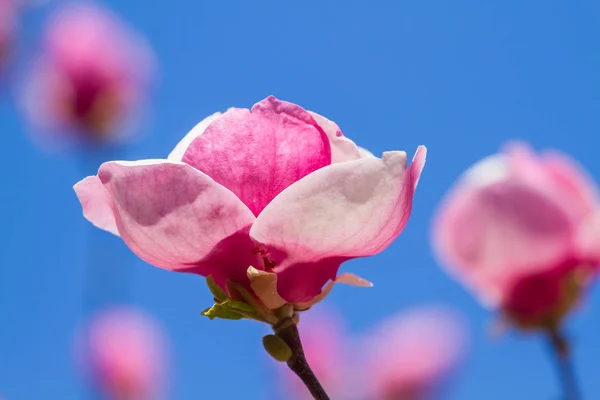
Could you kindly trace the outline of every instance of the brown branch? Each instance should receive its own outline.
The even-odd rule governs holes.
[[[292,351],[292,356],[287,362],[288,367],[300,378],[315,400],[329,400],[329,397],[310,367],[305,357],[298,330],[295,322],[291,319],[288,319],[273,327],[274,333],[278,336],[289,346]]]
[[[548,337],[552,354],[555,359],[558,373],[564,393],[564,400],[579,400],[580,396],[578,386],[576,380],[574,371],[571,360],[569,346],[567,341],[563,334],[556,328],[552,328],[547,331]]]

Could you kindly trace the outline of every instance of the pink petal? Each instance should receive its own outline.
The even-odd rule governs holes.
[[[241,203],[233,193],[215,182],[209,177],[184,163],[175,163],[164,160],[146,160],[134,162],[105,162],[100,168],[98,176],[113,199],[117,225],[122,238],[135,254],[149,263],[165,269],[198,273],[204,275],[212,274],[216,282],[223,285],[225,279],[235,279],[245,283],[247,267],[257,261],[252,254],[253,244],[247,234],[254,218],[250,210]]]
[[[368,150],[364,148],[359,146],[358,148],[360,156],[360,158],[373,157],[375,156]]]
[[[366,288],[374,286],[370,281],[351,273],[342,273],[333,280],[329,281],[322,289],[320,293],[307,302],[298,303],[294,303],[294,308],[299,311],[306,310],[312,307],[326,298],[334,287],[334,285],[340,283],[348,285]]]
[[[570,213],[575,221],[579,221],[593,211],[597,203],[598,197],[595,185],[585,172],[572,161],[560,153],[551,151],[538,156],[526,145],[519,143],[509,145],[505,156],[512,175],[512,179],[517,179],[544,191],[548,196],[554,198],[566,212]]]
[[[560,153],[554,152],[548,152],[542,156],[541,160],[547,172],[553,178],[556,185],[564,197],[565,205],[578,214],[585,217],[594,211],[598,204],[598,197],[597,188],[595,184],[582,168],[578,166],[572,161]]]
[[[569,215],[551,198],[542,190],[522,181],[503,178],[501,168],[492,170],[488,167],[498,166],[498,158],[485,160],[473,167],[474,171],[470,171],[447,198],[439,213],[434,226],[434,241],[439,254],[459,278],[473,285],[488,302],[497,303],[519,276],[535,273],[560,263],[570,256],[573,250],[575,227]],[[475,175],[483,177],[487,175],[487,183],[472,180]]]
[[[296,105],[278,100],[272,96],[254,105],[251,111],[244,109],[231,109],[210,124],[203,134],[194,139],[183,156],[183,161],[205,173],[237,195],[250,209],[256,216],[279,193],[293,183],[312,172],[331,163],[331,151],[327,137],[308,112]]]
[[[207,117],[197,124],[177,145],[174,149],[169,155],[167,160],[174,161],[181,161],[187,149],[194,139],[203,134],[207,127],[215,120],[223,114],[219,112],[217,112]]]
[[[322,116],[316,113],[309,111],[309,112],[317,123],[324,131],[327,135],[331,148],[331,162],[335,163],[354,160],[361,158],[360,150],[354,143],[354,142],[344,136],[337,124]]]
[[[547,151],[540,156],[536,156],[529,148],[522,144],[511,146],[510,158],[511,166],[518,178],[545,192],[548,197],[552,198],[571,219],[573,223],[579,225],[576,241],[575,257],[580,259],[582,263],[590,263],[594,265],[600,262],[600,228],[598,216],[598,193],[597,186],[584,170],[572,160],[566,156],[556,151]]]
[[[600,267],[600,206],[595,211],[586,217],[581,224],[577,233],[577,253],[581,259],[585,260],[593,266],[596,267]]]
[[[425,161],[426,149],[420,146],[410,167],[406,169],[406,154],[402,152],[389,152],[384,154],[382,159],[371,157],[332,165],[317,171],[286,189],[269,204],[258,217],[250,232],[252,238],[270,250],[278,277],[279,294],[290,302],[306,302],[317,295],[327,280],[334,279],[341,262],[351,258],[373,255],[385,249],[402,231],[410,215],[413,195]]]
[[[84,216],[87,220],[91,222],[94,226],[112,233],[118,236],[119,234],[116,223],[112,203],[112,198],[100,181],[97,176],[88,176],[75,185],[74,189],[82,207]]]

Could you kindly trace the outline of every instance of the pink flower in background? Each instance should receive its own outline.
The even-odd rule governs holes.
[[[344,322],[341,316],[331,308],[320,307],[310,313],[302,315],[299,327],[304,353],[311,368],[332,399],[340,399],[347,398],[347,393],[353,389],[351,382],[347,380],[349,371],[348,366],[352,364],[352,355],[348,350],[350,346],[344,327]],[[283,380],[276,380],[282,383],[282,395],[289,399],[306,400],[313,399],[307,389],[294,373],[288,369],[281,369],[278,364],[277,372],[282,375]]]
[[[362,368],[363,377],[369,394],[366,398],[378,400],[422,400],[435,398],[446,378],[456,369],[464,354],[466,342],[466,332],[461,318],[449,310],[443,308],[421,307],[397,315],[379,326],[376,331],[367,337],[366,356],[367,361]]]
[[[442,307],[424,306],[399,313],[387,319],[367,335],[353,338],[343,329],[343,319],[330,309],[321,309],[302,318],[299,326],[306,357],[315,374],[332,398],[338,400],[424,400],[434,398],[460,364],[466,351],[467,335],[463,319],[450,310]],[[312,398],[297,378],[288,371],[281,371],[286,373],[280,398],[304,400]]]
[[[353,142],[343,136],[336,124],[297,105],[269,97],[249,109],[233,108],[222,114],[214,114],[197,125],[177,146],[167,159],[128,162],[118,161],[104,163],[96,176],[87,177],[75,186],[85,217],[98,227],[119,235],[139,257],[156,266],[175,271],[211,275],[224,290],[228,280],[249,286],[270,309],[280,306],[286,301],[299,304],[314,301],[329,280],[364,284],[365,280],[346,274],[336,275],[341,263],[352,258],[373,255],[383,250],[401,233],[410,215],[413,195],[425,161],[426,148],[419,147],[411,165],[407,167],[406,153],[401,151],[386,152],[381,159],[361,152]]]
[[[536,155],[524,146],[512,146],[502,153],[483,160],[467,171],[444,202],[434,224],[434,241],[440,257],[449,267],[451,272],[468,285],[488,304],[499,308],[520,326],[546,326],[558,323],[574,303],[589,277],[589,271],[600,263],[600,245],[597,214],[598,202],[595,186],[575,164],[563,155],[551,152]]]
[[[146,95],[153,71],[153,56],[146,42],[109,11],[91,3],[65,5],[52,17],[44,35],[44,45],[41,54],[27,78],[23,93],[25,110],[35,129],[53,133],[50,139],[55,142],[58,134],[90,141],[102,141],[117,139],[117,132],[123,132],[125,122],[130,122],[133,113],[138,111]]]
[[[117,400],[147,400],[163,398],[168,367],[166,338],[159,324],[144,313],[132,308],[121,307],[106,310],[94,316],[78,338],[76,350],[81,367],[85,374],[100,391],[110,399]]]

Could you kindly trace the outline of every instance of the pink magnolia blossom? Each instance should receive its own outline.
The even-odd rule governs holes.
[[[453,274],[470,287],[489,305],[501,308],[504,313],[521,325],[546,326],[557,322],[574,303],[592,268],[600,263],[600,242],[598,232],[598,200],[595,186],[581,170],[565,156],[552,152],[536,155],[524,146],[512,146],[502,153],[483,160],[471,168],[459,181],[442,206],[434,225],[434,240],[438,253]]]
[[[126,131],[123,126],[138,109],[147,91],[153,69],[153,56],[146,42],[109,11],[89,2],[65,5],[51,18],[44,35],[44,45],[41,55],[34,65],[24,87],[23,98],[26,113],[35,128],[44,132],[51,132],[92,141],[97,140],[117,139],[116,132]],[[56,140],[58,135],[54,134],[51,139]]]
[[[366,398],[380,400],[422,400],[434,398],[444,381],[459,364],[464,354],[466,339],[466,332],[461,318],[449,310],[435,307],[420,307],[397,315],[384,322],[367,338],[366,355],[367,361],[364,366],[363,372],[369,394]]]
[[[132,308],[119,307],[106,310],[94,316],[78,337],[76,351],[83,372],[107,398],[115,400],[147,400],[163,398],[167,371],[167,359],[166,338],[159,324],[144,313]]]
[[[336,275],[341,263],[352,258],[373,255],[385,249],[402,231],[410,215],[413,195],[425,161],[426,148],[419,147],[411,165],[407,167],[406,153],[399,151],[386,152],[379,158],[366,154],[363,158],[358,147],[343,135],[336,124],[297,105],[269,97],[249,109],[232,108],[223,114],[217,113],[200,122],[177,146],[167,159],[104,162],[96,176],[87,177],[75,186],[85,217],[98,227],[120,236],[135,254],[152,265],[169,270],[213,276],[216,283],[225,289],[228,280],[251,287],[268,308],[275,308],[287,302],[300,303],[314,301],[329,280],[362,284],[366,282],[348,274]]]

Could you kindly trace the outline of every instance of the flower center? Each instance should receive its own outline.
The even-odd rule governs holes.
[[[255,247],[252,251],[253,254],[262,256],[261,257],[264,265],[264,270],[268,272],[273,272],[274,269],[276,264],[269,258],[267,251],[263,250],[257,247]]]

